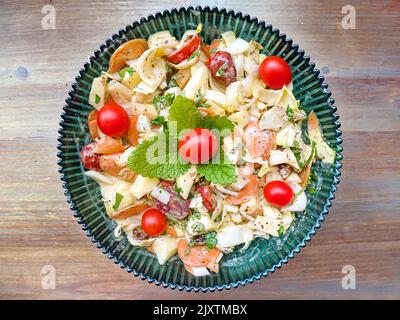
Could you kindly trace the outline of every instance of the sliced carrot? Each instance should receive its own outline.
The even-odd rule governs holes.
[[[137,129],[137,127],[138,115],[133,115],[132,117],[131,115],[128,131],[126,135],[127,140],[130,145],[134,146],[138,144],[139,138],[139,133]]]
[[[133,205],[123,209],[115,213],[112,217],[114,219],[125,219],[136,215],[139,214],[149,208],[151,207],[147,204],[145,203],[141,203],[137,204],[137,203]]]
[[[96,110],[92,110],[88,115],[88,122],[95,120],[97,120],[98,115],[98,111]]]
[[[197,245],[189,246],[188,242],[181,238],[178,242],[178,254],[180,258],[183,262],[187,271],[193,274],[192,268],[199,267],[205,267],[214,272],[219,272],[218,263],[221,256],[221,251],[216,248],[210,249],[203,245]]]
[[[218,49],[219,46],[221,41],[220,39],[213,39],[213,40],[210,45],[210,52],[211,54],[214,49]]]
[[[98,130],[97,120],[93,120],[89,122],[88,123],[89,132],[93,140],[97,139],[99,137]]]
[[[123,54],[119,53],[117,54],[113,53],[115,54],[110,58],[109,63],[109,69],[106,71],[109,73],[114,73],[119,71],[126,66],[127,57]]]
[[[111,175],[122,179],[128,182],[132,182],[132,184],[135,180],[137,175],[132,171],[129,168],[125,167],[123,168],[119,167],[115,161],[116,158],[122,154],[123,153],[118,153],[114,154],[102,155],[100,156],[100,160],[99,162],[101,170]]]
[[[225,200],[230,203],[234,205],[238,205],[244,202],[249,200],[256,195],[257,191],[257,176],[253,174],[245,176],[249,181],[245,187],[241,190],[239,191],[237,196],[228,196]]]
[[[257,122],[249,122],[245,128],[244,132],[245,136],[245,145],[247,150],[254,159],[261,157],[265,160],[269,159],[270,150],[276,149],[275,134],[273,131],[265,130],[262,131],[260,130]]]
[[[94,153],[99,154],[112,154],[119,153],[125,151],[125,148],[120,141],[117,140],[110,137],[106,137],[97,141],[95,146]]]
[[[88,124],[89,132],[93,140],[97,139],[99,135],[98,132],[97,120],[98,112],[97,110],[94,110],[90,112],[88,116]]]
[[[177,238],[178,237],[177,233],[175,229],[169,225],[168,224],[165,230],[166,234],[174,238]]]
[[[212,53],[213,49],[217,49],[220,43],[220,40],[218,39],[214,39],[211,43],[210,45],[205,44],[202,39],[201,43],[201,48],[204,53],[205,53],[207,57],[210,57]]]

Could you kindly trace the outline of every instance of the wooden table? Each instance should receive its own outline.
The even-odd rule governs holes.
[[[2,0],[0,4],[0,107],[0,298],[47,299],[173,299],[243,299],[330,298],[339,299],[362,298],[400,299],[400,1],[311,1],[256,0],[250,5],[243,5],[244,1],[199,1],[194,4],[221,6],[243,11],[273,24],[292,37],[322,70],[331,89],[341,118],[344,144],[344,164],[340,187],[334,205],[318,233],[301,253],[282,269],[256,283],[228,291],[204,294],[180,292],[161,288],[135,278],[110,261],[92,245],[72,216],[62,191],[56,164],[56,150],[59,115],[71,83],[86,59],[104,40],[121,27],[158,10],[192,4],[192,1],[110,1],[52,0],[56,12],[56,30],[42,30],[42,6],[51,2],[34,0]],[[342,29],[342,5],[351,4],[356,8],[356,30]],[[56,290],[43,290],[41,271],[46,264],[56,268]],[[351,264],[356,270],[356,290],[343,290],[342,285],[342,267]]]

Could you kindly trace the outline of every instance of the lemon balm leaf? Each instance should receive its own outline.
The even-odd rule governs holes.
[[[127,167],[136,173],[145,177],[165,179],[169,179],[177,177],[189,170],[190,166],[191,165],[183,163],[177,152],[170,154],[168,152],[168,147],[166,143],[163,149],[161,144],[166,141],[160,141],[160,148],[158,149],[156,143],[158,143],[159,139],[165,139],[161,134],[150,140],[147,140],[138,145],[129,157]]]
[[[233,183],[236,181],[236,172],[234,164],[210,164],[204,164],[198,165],[197,169],[199,174],[205,177],[205,179],[213,183],[223,185]]]
[[[200,113],[197,109],[193,101],[182,96],[177,96],[172,104],[169,111],[168,120],[170,122],[175,122],[176,124],[178,134],[184,129],[191,129],[201,127],[202,117]]]
[[[231,121],[226,117],[218,115],[212,117],[211,116],[207,116],[203,118],[202,123],[202,128],[206,128],[211,130],[214,129],[219,130],[220,132],[224,130],[229,130],[231,133],[234,129],[234,123]]]

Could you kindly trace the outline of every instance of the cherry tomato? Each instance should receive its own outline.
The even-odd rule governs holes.
[[[202,198],[202,202],[204,206],[208,211],[212,211],[213,210],[213,206],[211,194],[211,190],[208,184],[204,185],[199,185],[196,187],[196,191],[200,194]]]
[[[294,197],[294,193],[291,187],[287,183],[278,180],[274,180],[266,184],[264,188],[264,196],[268,203],[272,205],[272,206],[281,207],[289,205],[292,201]]]
[[[209,68],[211,72],[215,79],[224,84],[227,85],[236,81],[236,70],[234,66],[231,54],[227,52],[222,51],[218,51],[211,55],[209,61]]]
[[[180,154],[183,159],[191,163],[196,164],[203,163],[207,162],[215,156],[219,148],[218,140],[212,132],[208,129],[201,128],[197,128],[192,130],[187,134],[183,138],[178,144],[178,149]]]
[[[84,167],[89,170],[101,171],[100,164],[100,155],[95,153],[94,152],[96,145],[96,143],[92,142],[87,145],[83,148],[82,149],[80,154],[81,156],[81,160]]]
[[[265,84],[272,89],[281,89],[284,85],[288,85],[292,79],[292,75],[290,67],[287,62],[283,59],[277,56],[271,56],[264,59],[260,65],[259,69],[259,73],[260,77]]]
[[[186,42],[184,43],[182,47],[176,50],[167,56],[167,60],[175,64],[178,64],[184,60],[190,57],[199,47],[200,39],[197,33],[196,35],[189,36]]]
[[[154,208],[151,208],[146,210],[143,214],[141,221],[141,226],[144,232],[151,237],[155,237],[158,236],[164,232],[166,228],[168,223],[165,214],[158,209]]]
[[[108,136],[113,137],[120,137],[128,131],[129,125],[129,118],[128,114],[124,108],[110,99],[109,99],[105,105],[99,110],[97,118],[97,123],[100,130],[102,132]]]

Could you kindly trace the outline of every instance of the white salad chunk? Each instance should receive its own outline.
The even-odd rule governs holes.
[[[178,189],[179,187],[179,192],[181,196],[186,200],[192,187],[197,173],[197,170],[195,166],[192,166],[186,173],[178,177],[177,176],[176,182]]]
[[[239,245],[249,243],[253,238],[253,234],[249,225],[245,224],[241,225],[235,225],[231,224],[222,227],[217,233],[217,242],[218,247],[223,248],[227,248]]]
[[[159,179],[153,178],[149,178],[138,175],[135,181],[132,185],[129,190],[136,198],[136,199],[140,199],[145,195],[153,191],[154,188],[158,185],[159,181]]]
[[[171,198],[171,194],[167,191],[164,189],[157,186],[156,186],[151,193],[151,196],[164,204],[168,204]]]
[[[166,263],[172,256],[176,254],[177,250],[177,247],[178,239],[165,235],[167,236],[162,236],[154,240],[153,244],[152,245],[154,251],[157,257],[159,264],[162,265]]]

